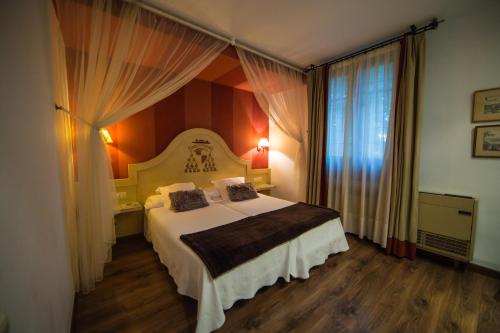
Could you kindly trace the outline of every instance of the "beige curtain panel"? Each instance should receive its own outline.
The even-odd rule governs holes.
[[[418,196],[419,174],[420,146],[423,88],[425,64],[425,33],[412,36],[407,36],[402,43],[401,68],[401,74],[399,83],[394,125],[393,154],[391,174],[392,181],[390,201],[390,217],[388,231],[387,252],[402,257],[416,258],[416,246],[418,215]]]
[[[299,151],[297,151],[295,161],[296,173],[298,174],[299,190],[302,197],[305,197],[306,167],[307,135],[307,124],[308,120],[307,87],[304,74],[240,48],[236,47],[239,58],[246,77],[249,82],[258,103],[261,108],[282,131],[299,143]]]
[[[308,72],[307,75],[309,114],[309,141],[309,146],[307,162],[307,177],[306,200],[309,203],[319,205],[321,197],[322,177],[324,158],[323,160],[324,148],[324,134],[326,125],[325,114],[325,96],[324,92],[325,78],[325,67],[320,67]]]
[[[55,8],[65,46],[54,31],[52,38],[59,42],[55,44],[54,57],[55,66],[61,69],[66,68],[66,82],[62,73],[55,82],[56,101],[70,111],[71,121],[66,117],[57,123],[60,143],[61,165],[65,187],[68,233],[77,250],[72,252],[72,259],[76,264],[80,291],[87,292],[93,289],[96,281],[102,280],[104,263],[110,259],[111,245],[115,242],[113,216],[116,198],[109,158],[104,144],[99,134],[99,129],[121,120],[148,107],[173,93],[195,77],[227,47],[226,43],[125,2],[106,0],[96,0],[91,2],[55,0]]]
[[[400,52],[399,42],[333,65],[329,69],[328,127],[326,160],[328,191],[327,203],[331,207],[340,211],[345,231],[356,234],[361,238],[367,237],[382,246],[386,246],[389,217],[389,205],[391,178],[392,141],[391,136],[395,102],[399,56]]]

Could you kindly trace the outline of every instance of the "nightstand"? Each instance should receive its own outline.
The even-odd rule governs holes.
[[[254,187],[257,192],[262,193],[266,195],[270,195],[271,188],[272,189],[276,187],[276,185],[269,184],[263,183],[257,183],[253,185],[255,186]]]
[[[118,207],[115,210],[115,224],[116,238],[135,234],[139,234],[143,233],[143,206],[138,202],[129,202],[125,203],[120,203]]]

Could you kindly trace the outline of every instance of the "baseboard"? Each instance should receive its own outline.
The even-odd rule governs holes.
[[[124,242],[141,238],[144,238],[144,234],[142,231],[141,233],[137,233],[128,235],[121,236],[116,238],[116,241],[119,242]]]
[[[470,263],[469,262],[468,267],[471,271],[474,271],[483,275],[489,276],[500,280],[500,271],[497,271],[493,269],[475,264],[474,263]]]
[[[490,268],[486,267],[470,262],[468,263],[460,262],[454,259],[438,254],[437,254],[420,249],[417,249],[417,255],[423,257],[427,258],[431,260],[436,261],[442,264],[453,266],[458,269],[463,270],[468,270],[476,272],[480,274],[492,277],[500,280],[500,272]]]

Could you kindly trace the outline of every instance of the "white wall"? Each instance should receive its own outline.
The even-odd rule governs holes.
[[[477,124],[471,124],[472,94],[476,90],[500,87],[500,3],[496,1],[478,1],[476,9],[455,17],[450,17],[435,31],[427,33],[427,55],[425,87],[421,160],[420,190],[447,193],[471,195],[479,198],[479,205],[473,263],[500,270],[500,159],[479,159],[471,157],[472,145],[472,130]]]
[[[284,199],[296,202],[305,200],[305,192],[300,190],[301,185],[296,167],[297,154],[299,145],[296,141],[285,134],[279,128],[272,120],[269,120],[269,137],[270,144],[269,161],[269,166],[271,169],[271,183],[277,186],[272,191],[272,195]]]
[[[0,78],[0,160],[0,312],[7,313],[10,323],[10,332],[56,332],[69,332],[74,295],[64,231],[62,206],[54,130],[54,111],[51,95],[50,66],[50,47],[48,31],[47,1],[39,0],[1,1],[0,10]]]

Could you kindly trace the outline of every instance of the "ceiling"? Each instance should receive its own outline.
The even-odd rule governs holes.
[[[296,0],[253,0],[249,1],[235,0],[144,0],[149,4],[229,37],[234,37],[238,41],[297,66],[305,67],[311,64],[319,64],[333,57],[341,55],[404,31],[412,24],[422,25],[434,17],[449,18],[465,12],[477,4],[478,0]]]

